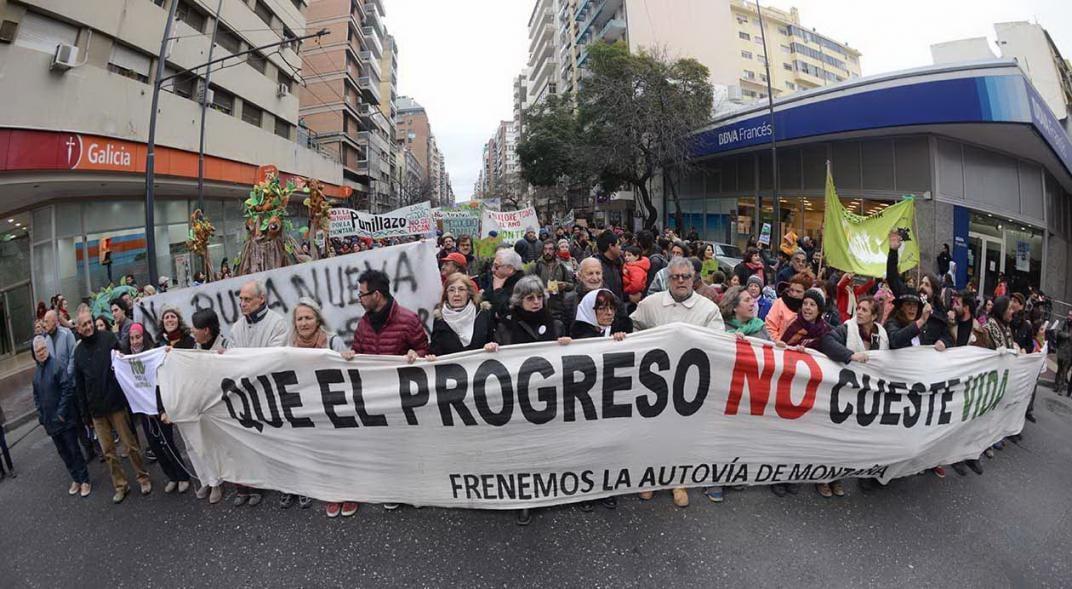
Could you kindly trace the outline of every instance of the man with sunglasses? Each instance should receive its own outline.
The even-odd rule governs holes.
[[[689,260],[681,257],[674,257],[667,266],[669,285],[667,290],[650,295],[641,301],[631,316],[635,330],[643,330],[678,322],[696,325],[719,331],[725,331],[723,319],[718,307],[710,300],[694,292],[694,284],[697,273]],[[673,489],[673,501],[679,507],[687,507],[689,503],[687,490],[683,487]],[[641,499],[648,500],[654,495],[650,490],[640,494]]]

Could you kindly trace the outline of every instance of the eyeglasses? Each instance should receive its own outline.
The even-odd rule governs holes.
[[[693,280],[694,274],[670,274],[669,276],[671,280],[678,281],[689,281]]]
[[[521,300],[534,302],[537,301],[542,301],[544,297],[541,295],[533,294],[529,294],[531,295],[527,295]]]
[[[456,287],[451,287],[445,290],[449,294],[455,294],[457,293],[468,294],[468,289],[463,286],[458,286]]]
[[[363,300],[364,298],[365,297],[373,294],[378,291],[373,291],[363,292],[363,293],[359,291],[358,296],[359,300]]]

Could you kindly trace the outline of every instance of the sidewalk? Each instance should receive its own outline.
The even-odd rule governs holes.
[[[34,371],[34,362],[30,352],[24,352],[14,356],[0,360],[0,406],[6,419],[4,426],[6,431],[10,431],[27,420],[32,419],[34,408],[32,389],[32,383]]]

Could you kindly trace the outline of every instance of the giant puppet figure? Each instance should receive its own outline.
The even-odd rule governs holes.
[[[311,257],[315,260],[321,257],[333,257],[334,253],[330,238],[330,212],[332,205],[331,201],[324,196],[320,182],[315,179],[307,178],[303,190],[308,196],[303,203],[308,209],[308,224],[303,233],[303,237],[310,245],[309,249]],[[323,243],[324,249],[322,253],[319,243]]]
[[[213,280],[213,267],[210,260],[208,251],[209,241],[215,232],[215,228],[205,217],[202,209],[195,209],[190,220],[190,226],[187,243],[188,249],[200,258],[207,282]]]
[[[246,241],[243,245],[236,274],[245,275],[290,265],[299,262],[299,250],[290,234],[293,230],[287,210],[289,200],[296,187],[293,182],[281,183],[277,169],[273,166],[264,166],[259,171],[260,181],[254,185],[249,198],[244,202],[245,212]]]

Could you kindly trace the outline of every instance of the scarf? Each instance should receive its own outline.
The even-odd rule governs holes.
[[[251,325],[255,324],[262,320],[266,317],[268,310],[267,304],[264,304],[250,314],[245,316],[248,324]]]
[[[527,328],[536,340],[545,341],[552,340],[554,324],[548,308],[545,306],[538,311],[534,312],[528,311],[519,306],[512,309],[512,314],[522,328]]]
[[[596,289],[586,293],[578,306],[576,320],[589,324],[594,328],[601,330],[604,336],[609,335],[613,326],[608,326],[604,327],[599,325],[595,310],[596,299],[601,291],[610,290],[604,289]]]
[[[764,284],[766,283],[765,273],[764,268],[764,264],[761,262],[745,262],[746,267],[753,271],[754,275],[758,276],[762,279]]]
[[[733,317],[726,322],[729,327],[728,331],[731,333],[740,333],[741,335],[748,336],[754,335],[764,329],[765,325],[764,321],[754,317],[743,324]]]
[[[830,326],[821,316],[817,317],[815,321],[810,322],[805,319],[802,314],[798,314],[797,318],[787,327],[783,334],[782,338],[785,343],[790,346],[799,345],[809,346],[827,334],[830,330]]]
[[[448,305],[444,305],[441,310],[442,316],[444,320],[456,335],[463,346],[468,347],[472,339],[477,311],[476,306],[471,300],[460,310],[454,310]]]
[[[328,335],[324,330],[318,328],[313,336],[309,338],[305,338],[299,333],[295,331],[291,342],[293,347],[304,348],[317,348],[319,349],[328,347]]]
[[[791,311],[799,314],[802,307],[803,302],[803,298],[798,299],[791,297],[787,294],[783,294],[781,298],[786,307]]]
[[[889,350],[889,345],[888,335],[882,325],[876,322],[872,324],[872,333],[870,338],[865,342],[861,327],[855,319],[850,319],[845,322],[846,330],[846,347],[853,352],[866,352],[874,349],[883,350]],[[879,339],[877,348],[874,348],[872,343],[875,336]]]
[[[365,311],[365,316],[369,318],[369,322],[372,326],[372,331],[379,333],[387,323],[387,318],[391,313],[391,308],[395,306],[395,299],[389,295],[387,298],[387,303],[378,311]]]

